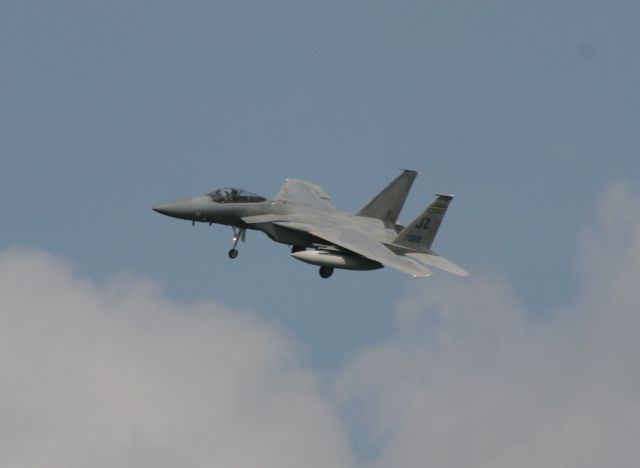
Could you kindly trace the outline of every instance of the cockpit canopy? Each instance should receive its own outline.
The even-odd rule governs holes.
[[[207,194],[212,201],[220,203],[254,203],[267,201],[265,198],[245,190],[229,187],[219,189]]]

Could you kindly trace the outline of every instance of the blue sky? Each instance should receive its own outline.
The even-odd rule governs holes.
[[[285,248],[253,234],[235,264],[226,260],[230,233],[221,228],[192,227],[160,217],[148,210],[155,203],[232,184],[269,196],[277,191],[285,177],[307,178],[325,187],[337,207],[355,211],[404,167],[421,171],[401,219],[410,220],[439,190],[457,194],[436,247],[474,273],[492,272],[508,278],[531,309],[564,301],[571,296],[575,235],[592,220],[593,204],[614,179],[638,179],[638,82],[640,67],[636,55],[638,6],[633,2],[546,2],[540,3],[478,2],[200,2],[118,2],[78,4],[74,2],[2,2],[2,49],[3,56],[1,123],[2,190],[3,246],[19,244],[44,248],[74,260],[84,272],[99,280],[124,270],[157,278],[170,296],[183,299],[206,296],[264,313],[303,336],[315,358],[334,362],[353,345],[383,336],[391,323],[377,305],[392,305],[411,282],[394,272],[342,273],[330,282],[317,282],[314,271],[288,258]]]
[[[427,205],[438,190],[457,194],[434,247],[479,278],[500,278],[530,319],[544,318],[577,300],[584,285],[579,253],[584,231],[598,227],[597,207],[610,188],[621,181],[632,192],[639,192],[640,61],[638,57],[640,4],[632,1],[475,2],[375,1],[58,2],[6,0],[0,4],[0,219],[0,249],[18,246],[43,250],[74,264],[80,276],[102,284],[127,274],[156,281],[167,299],[181,303],[208,300],[248,313],[284,332],[300,346],[299,359],[320,372],[340,370],[363,349],[393,336],[399,328],[394,311],[424,285],[390,269],[366,273],[338,272],[328,281],[319,280],[316,269],[290,259],[287,248],[251,231],[235,262],[225,257],[232,240],[229,228],[196,226],[159,216],[149,207],[174,198],[204,193],[220,186],[235,185],[269,197],[277,192],[286,177],[306,178],[324,187],[338,208],[354,212],[405,167],[420,171],[400,220],[406,222]],[[429,279],[426,288],[457,296],[467,291],[466,279],[452,281],[442,273]]]

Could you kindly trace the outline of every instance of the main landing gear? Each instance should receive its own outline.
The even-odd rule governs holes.
[[[246,228],[240,228],[232,227],[234,234],[233,240],[234,242],[233,246],[231,250],[229,250],[228,255],[230,259],[235,259],[238,255],[237,245],[240,240],[245,241],[246,235]]]
[[[334,270],[334,268],[329,266],[321,266],[319,270],[319,273],[322,278],[328,278],[333,274]]]

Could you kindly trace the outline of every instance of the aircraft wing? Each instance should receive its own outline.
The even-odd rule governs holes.
[[[469,276],[468,272],[454,263],[439,255],[427,253],[414,252],[406,254],[406,255],[417,260],[421,263],[437,268],[452,274],[460,276]]]
[[[416,277],[428,277],[433,274],[428,268],[419,262],[407,257],[395,254],[378,241],[370,238],[364,234],[355,230],[347,228],[339,228],[328,225],[313,225],[302,223],[286,221],[281,221],[273,223],[286,228],[309,233],[339,247],[346,249],[362,256]]]
[[[287,202],[321,210],[332,211],[338,211],[331,204],[329,195],[319,186],[310,182],[298,179],[286,179],[285,184],[274,198],[275,201]]]

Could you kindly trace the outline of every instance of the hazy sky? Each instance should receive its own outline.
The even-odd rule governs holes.
[[[0,301],[3,339],[0,420],[2,466],[31,466],[57,460],[57,466],[176,466],[211,466],[297,466],[314,458],[320,466],[425,466],[459,466],[480,460],[480,466],[632,466],[638,458],[624,432],[639,429],[638,347],[627,330],[637,329],[639,253],[640,107],[640,3],[633,1],[395,1],[61,2],[0,1]],[[291,259],[287,248],[251,231],[235,262],[227,258],[232,230],[171,220],[149,210],[157,203],[232,184],[269,197],[276,193],[286,177],[306,178],[324,187],[338,208],[354,211],[398,174],[399,167],[420,171],[400,221],[410,221],[440,190],[457,194],[433,247],[473,273],[469,279],[449,278],[443,273],[421,282],[389,269],[363,273],[339,271],[329,280],[320,280],[317,269]],[[62,449],[77,442],[87,453]],[[216,459],[211,440],[225,447]],[[94,453],[113,453],[112,458],[95,459]],[[280,453],[295,445],[290,458]]]

